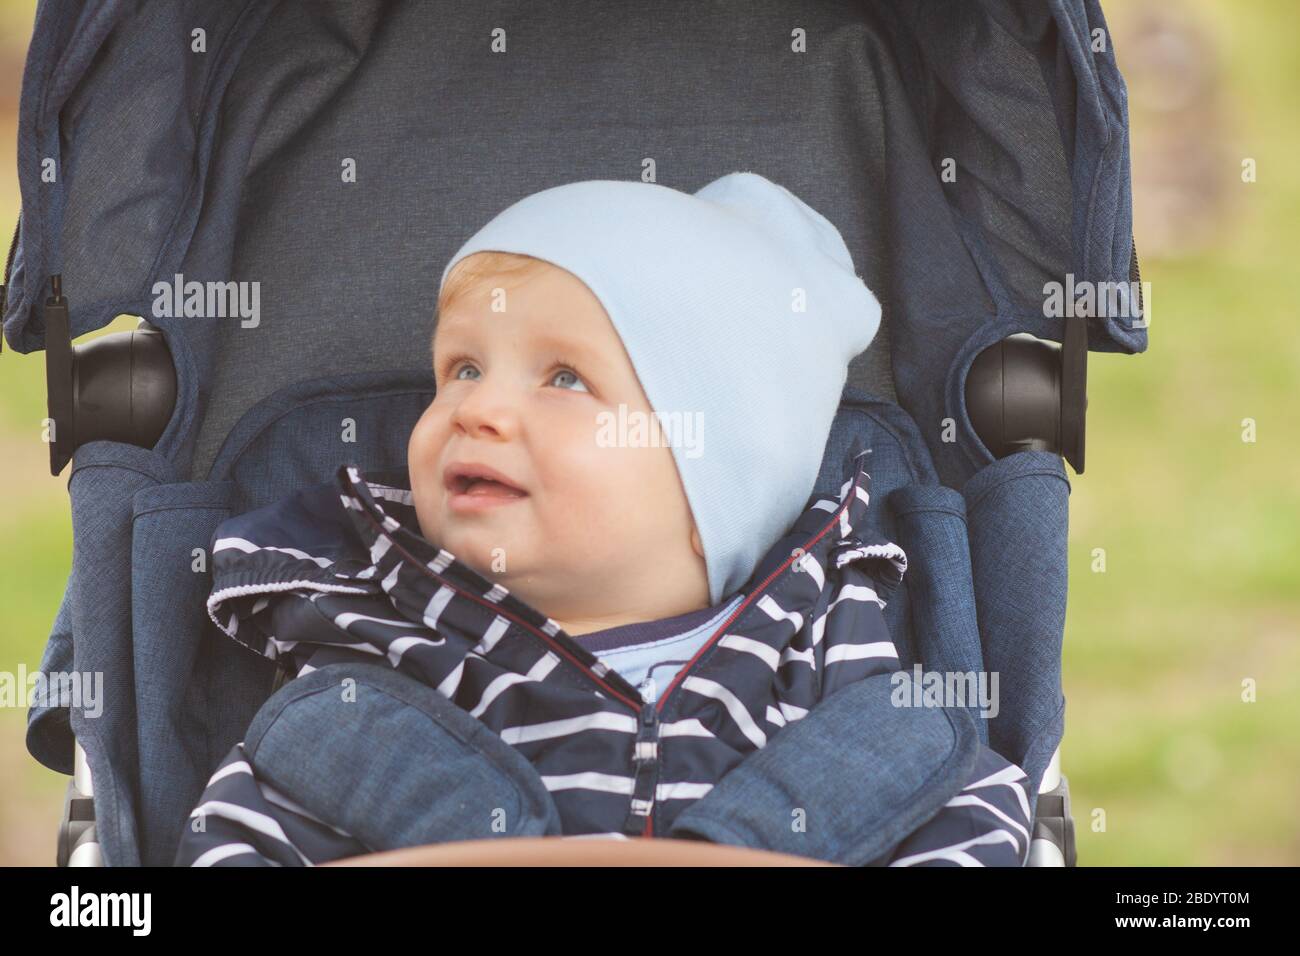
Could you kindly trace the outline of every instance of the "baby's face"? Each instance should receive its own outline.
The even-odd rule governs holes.
[[[597,297],[567,270],[546,263],[525,276],[485,277],[440,316],[433,349],[437,394],[411,433],[408,449],[411,485],[422,535],[578,634],[606,626],[611,614],[642,621],[662,616],[663,586],[680,588],[687,580],[707,605],[707,576],[689,508],[670,449],[663,444],[635,448],[598,442],[602,413],[637,412],[650,416],[651,408],[620,339]],[[465,494],[446,484],[446,469],[461,464],[486,465],[523,493],[504,496],[505,488],[485,486]],[[493,311],[493,289],[504,298],[504,311]]]

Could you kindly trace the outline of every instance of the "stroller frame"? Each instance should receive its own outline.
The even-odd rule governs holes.
[[[1138,275],[1132,235],[1125,90],[1097,0],[976,0],[723,3],[613,11],[593,2],[569,20],[539,10],[431,8],[404,2],[329,5],[108,0],[86,9],[44,1],[38,10],[19,106],[19,169],[24,208],[0,297],[5,339],[21,352],[46,349],[54,473],[71,461],[74,565],[41,670],[108,671],[115,696],[107,719],[96,724],[75,708],[44,704],[29,711],[28,748],[40,762],[70,775],[58,862],[82,865],[166,862],[170,829],[274,685],[271,663],[225,645],[202,615],[203,579],[164,564],[207,544],[215,522],[325,478],[330,417],[344,400],[366,438],[352,452],[364,468],[404,464],[404,449],[383,426],[414,419],[431,393],[411,356],[425,354],[437,268],[466,232],[511,199],[566,179],[665,176],[687,191],[731,169],[752,168],[791,188],[837,224],[886,314],[874,346],[853,362],[818,487],[834,487],[849,433],[867,433],[883,450],[886,531],[911,536],[918,577],[886,611],[905,666],[1001,670],[1011,701],[981,733],[1029,773],[1038,799],[1029,865],[1074,865],[1068,782],[1061,770],[1066,461],[1082,472],[1087,351],[1140,352],[1147,346],[1140,300],[1125,314],[1047,314],[1045,283],[1131,283]],[[270,322],[243,331],[233,322],[153,313],[149,290],[174,276],[264,282]],[[1002,567],[1024,558],[1036,574],[1009,616]],[[150,317],[137,330],[74,346],[72,340],[126,312]],[[949,518],[970,548],[932,553]],[[933,599],[962,612],[956,632],[934,625]],[[340,187],[338,164],[352,160],[363,175]],[[501,178],[481,176],[482,154],[495,156]],[[1011,529],[996,542],[982,529],[999,520]],[[40,179],[45,158],[60,171],[53,185]],[[926,564],[966,573],[926,579]],[[1040,537],[1019,533],[1033,512]],[[620,44],[617,58],[601,52],[609,36]],[[1017,672],[1023,656],[1044,665]]]

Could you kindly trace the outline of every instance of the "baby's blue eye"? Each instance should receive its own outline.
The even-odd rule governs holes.
[[[461,373],[472,370],[477,373],[477,368],[470,362],[461,357],[457,357],[447,363],[452,370],[451,375],[452,380],[469,380]],[[550,381],[555,384],[562,376],[572,376],[574,385],[579,386],[571,390],[586,392],[589,390],[576,373],[569,369],[557,367]]]
[[[559,370],[551,380],[554,381],[561,376],[568,375],[573,376],[576,383],[582,386],[580,390],[583,391],[588,391],[585,385],[571,370]]]

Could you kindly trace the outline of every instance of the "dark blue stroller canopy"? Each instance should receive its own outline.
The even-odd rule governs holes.
[[[1126,94],[1098,3],[1089,1],[747,2],[560,5],[109,0],[89,5],[41,2],[24,76],[18,141],[23,214],[6,290],[4,339],[23,353],[103,327],[121,313],[141,314],[161,335],[175,371],[174,403],[150,444],[77,433],[69,480],[74,532],[73,568],[41,669],[104,673],[104,714],[58,700],[31,708],[27,746],[49,768],[72,773],[75,734],[93,771],[96,834],[109,864],[167,864],[201,786],[271,692],[275,666],[220,634],[206,617],[206,550],[220,521],[327,478],[344,457],[376,471],[404,467],[408,432],[434,394],[428,349],[441,266],[472,231],[516,198],[569,180],[647,178],[690,192],[729,170],[750,169],[788,187],[835,223],[885,312],[880,335],[854,363],[816,490],[838,489],[855,442],[871,446],[878,527],[907,550],[911,569],[886,612],[905,668],[1001,673],[999,715],[978,722],[989,743],[1041,783],[1065,731],[1059,661],[1065,614],[1068,481],[1059,453],[1037,447],[1002,458],[980,438],[967,407],[967,375],[979,354],[1017,332],[1106,352],[1144,350],[1146,328],[1118,315],[1073,320],[1043,307],[1049,283],[1127,283],[1134,276]],[[258,284],[257,316],[166,314],[156,285],[184,281]],[[54,276],[68,310],[70,331],[45,325]]]

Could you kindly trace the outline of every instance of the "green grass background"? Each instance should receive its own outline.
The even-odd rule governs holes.
[[[1300,376],[1300,337],[1296,287],[1300,186],[1296,100],[1300,92],[1299,9],[1292,0],[1190,0],[1174,5],[1176,16],[1195,17],[1215,43],[1231,125],[1220,170],[1228,211],[1211,247],[1177,258],[1143,257],[1142,274],[1153,286],[1150,350],[1140,356],[1090,356],[1087,473],[1072,479],[1069,599],[1064,664],[1067,705],[1063,768],[1069,779],[1082,864],[1300,864],[1300,500],[1296,383]],[[40,425],[45,413],[43,353],[21,356],[7,348],[0,357],[0,457],[6,478],[0,521],[0,670],[36,669],[66,581],[72,549],[65,472],[52,478]],[[24,751],[25,709],[0,708],[0,863],[51,863],[65,778],[42,767]],[[20,208],[14,163],[17,92],[35,5],[31,0],[0,0],[0,239],[6,246]],[[1126,0],[1107,3],[1122,68],[1144,51],[1121,45]],[[1135,99],[1131,135],[1135,155],[1144,148],[1147,118]],[[1259,182],[1240,183],[1240,157],[1258,160]],[[1245,417],[1257,422],[1257,442],[1240,440]],[[1242,681],[1257,683],[1257,701],[1242,702]],[[1106,550],[1106,572],[1091,570],[1095,548]],[[134,327],[125,317],[105,331]]]

